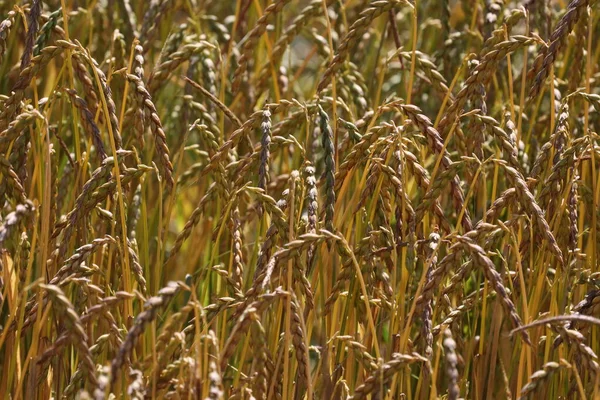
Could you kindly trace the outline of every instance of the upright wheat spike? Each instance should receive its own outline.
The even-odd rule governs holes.
[[[324,176],[326,181],[325,184],[326,197],[325,204],[325,228],[333,233],[334,229],[333,223],[334,217],[335,200],[336,196],[335,191],[335,172],[336,168],[335,161],[335,153],[333,139],[333,133],[329,125],[329,117],[319,104],[318,108],[319,122],[322,138],[322,144],[325,154],[325,167]]]
[[[456,343],[453,338],[450,330],[446,329],[444,332],[444,336],[443,345],[445,350],[446,372],[448,380],[448,400],[458,400],[460,394],[460,390],[458,384],[459,375],[458,373],[457,366],[458,362],[456,352]]]

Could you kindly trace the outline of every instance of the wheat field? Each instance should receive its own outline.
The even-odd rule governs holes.
[[[600,399],[600,241],[600,145],[600,8],[594,0],[62,0],[0,0],[0,398],[5,399],[409,399]]]

